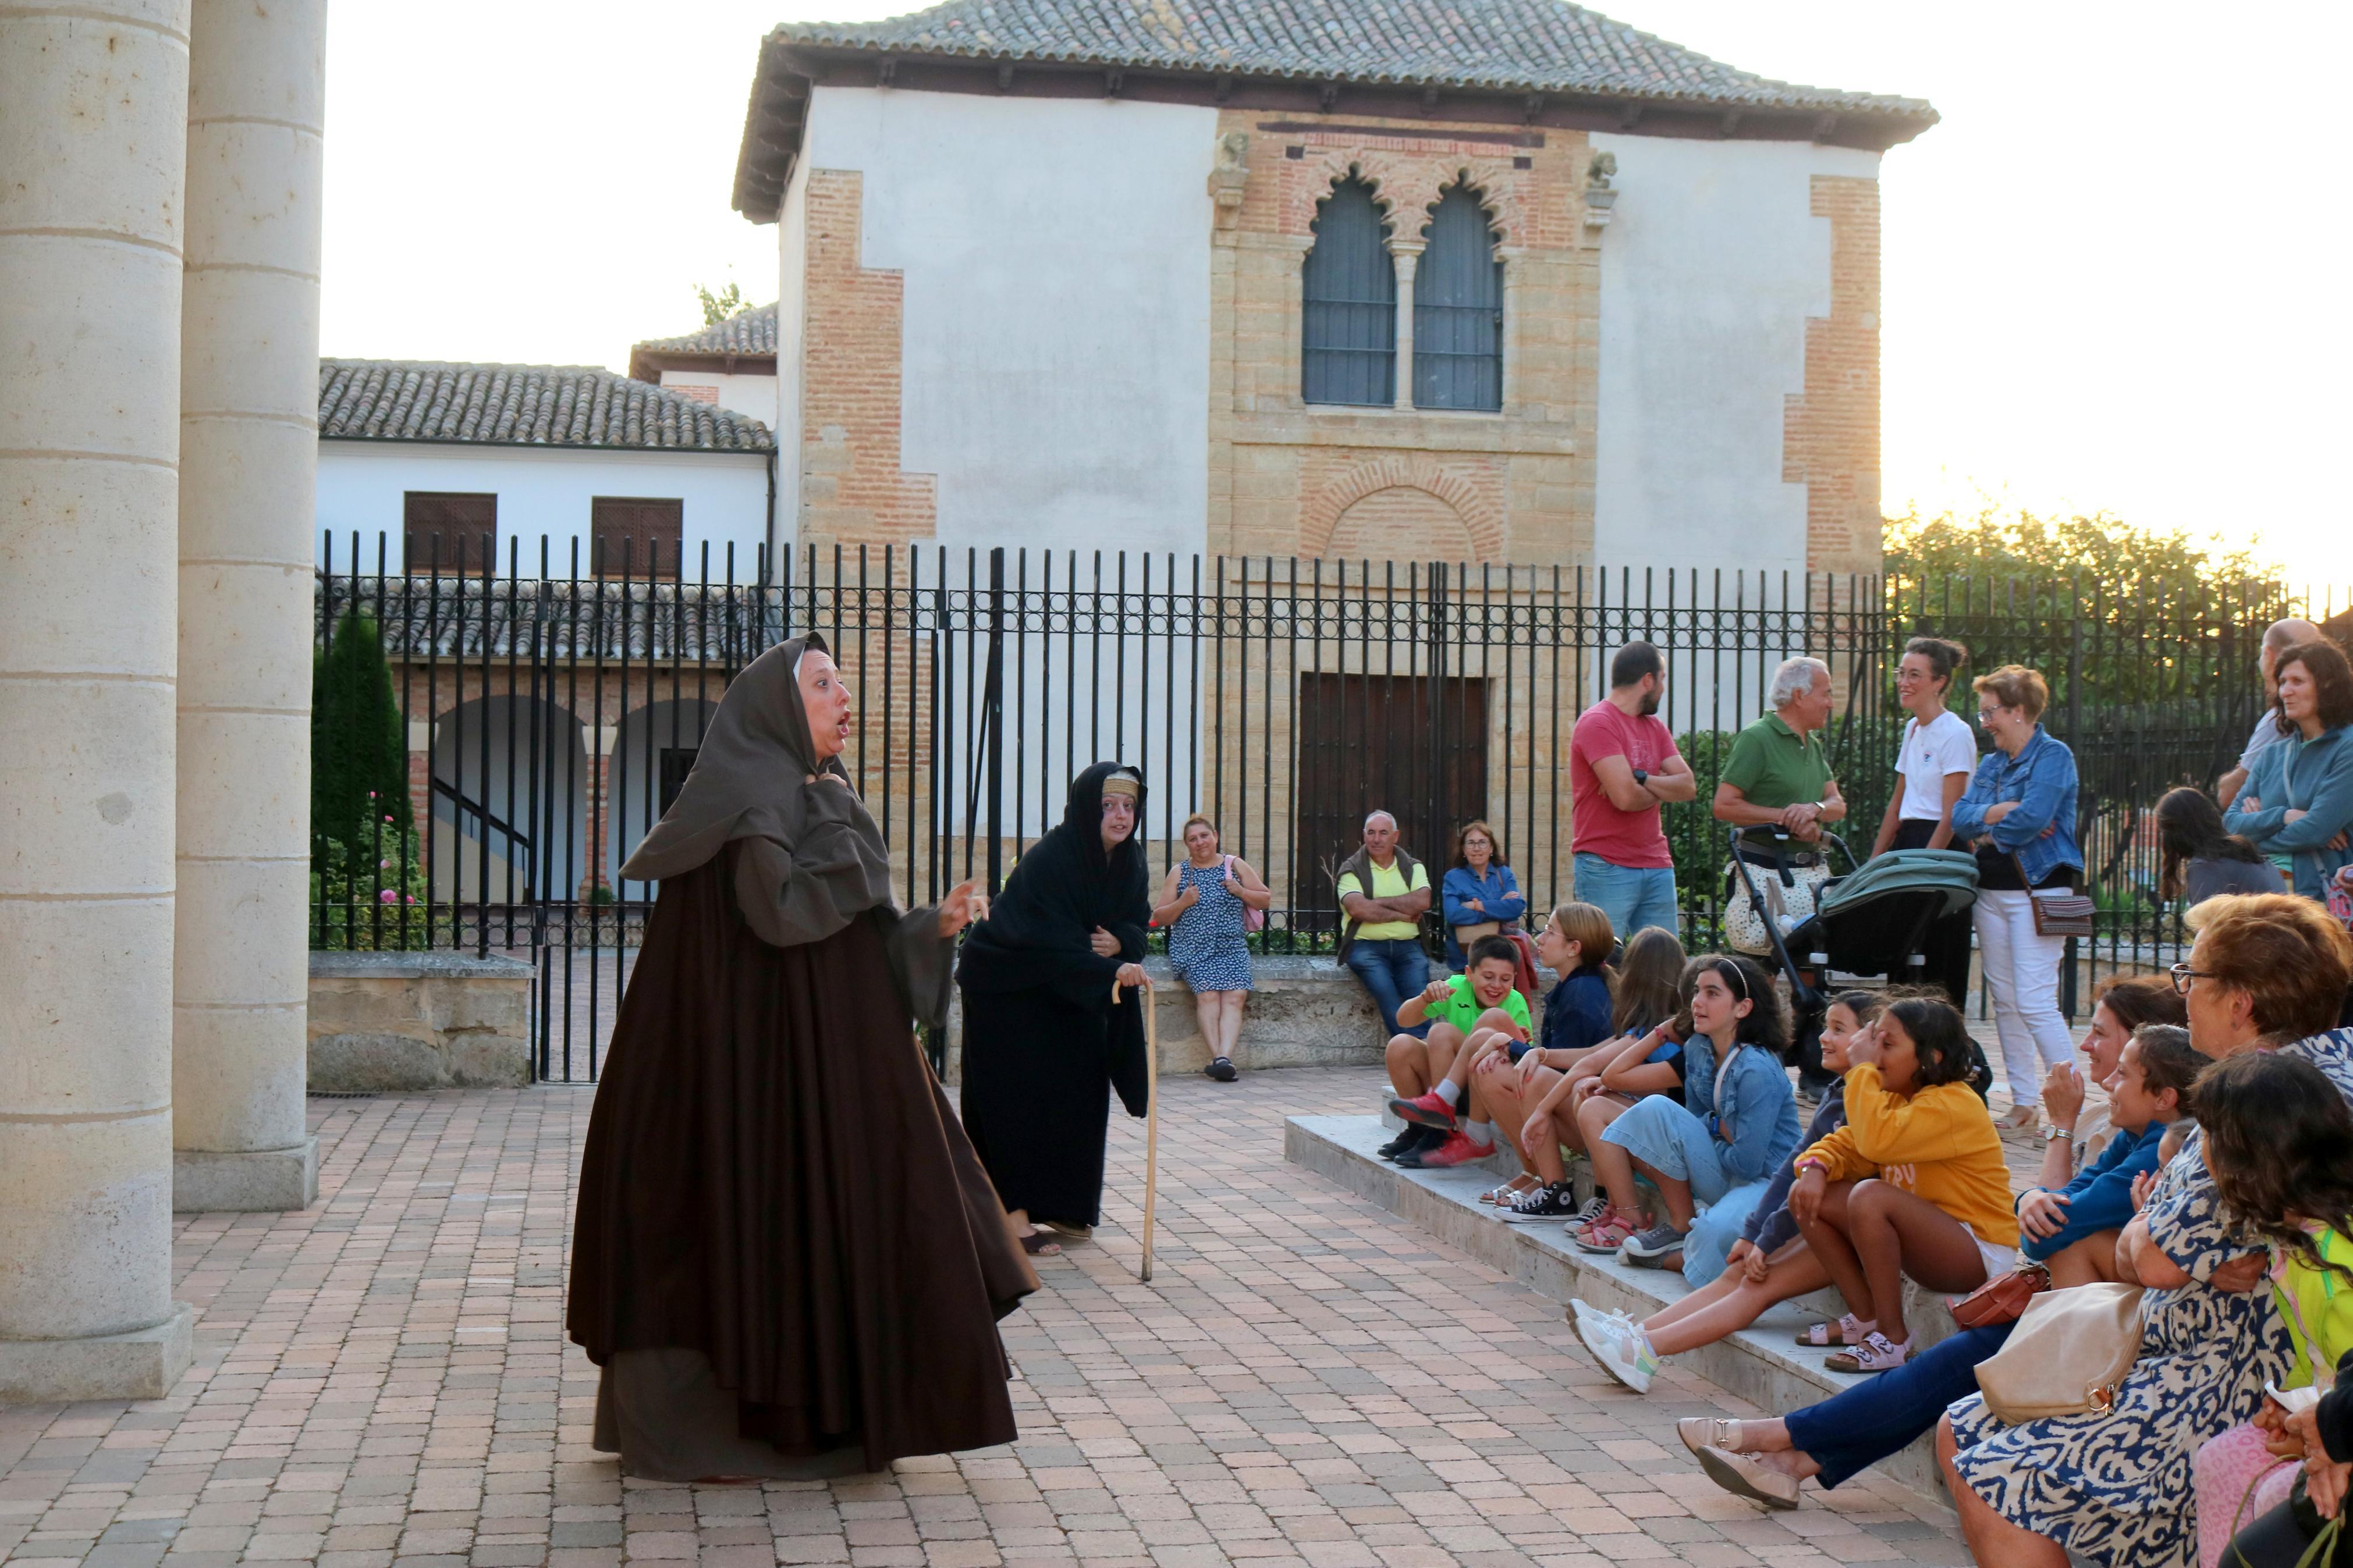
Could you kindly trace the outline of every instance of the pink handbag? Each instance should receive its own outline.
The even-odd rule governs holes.
[[[1245,903],[1243,907],[1243,924],[1246,931],[1257,931],[1263,929],[1266,920],[1266,914],[1264,910],[1252,907]],[[1229,854],[1224,858],[1224,865],[1227,875],[1231,876],[1232,872],[1233,857]]]

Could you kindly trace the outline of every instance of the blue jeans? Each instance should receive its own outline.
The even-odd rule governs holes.
[[[1345,963],[1376,1001],[1389,1037],[1401,1032],[1426,1038],[1429,1023],[1401,1029],[1397,1015],[1403,1003],[1420,993],[1428,984],[1428,960],[1418,942],[1410,940],[1357,940],[1351,944]]]
[[[1787,1415],[1785,1422],[1792,1446],[1822,1467],[1818,1480],[1827,1489],[1841,1484],[1871,1464],[1893,1455],[1934,1428],[1948,1405],[1979,1391],[1974,1370],[2005,1343],[2015,1324],[2007,1323],[1960,1331],[1887,1372],[1876,1374],[1827,1400]]]
[[[1621,943],[1640,930],[1656,926],[1679,934],[1679,911],[1672,868],[1622,868],[1588,852],[1576,852],[1573,857],[1576,897],[1600,909],[1609,916],[1612,928]]]
[[[1742,1230],[1766,1190],[1767,1183],[1759,1181],[1733,1187],[1714,1203],[1698,1208],[1683,1246],[1682,1271],[1687,1285],[1695,1289],[1714,1281],[1725,1272],[1731,1246],[1740,1239]]]

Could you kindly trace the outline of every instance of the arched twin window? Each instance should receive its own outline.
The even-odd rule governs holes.
[[[1494,236],[1475,195],[1461,182],[1442,192],[1425,233],[1428,242],[1414,279],[1413,403],[1424,408],[1496,411],[1502,407],[1503,264],[1495,255]]]
[[[1366,181],[1354,175],[1338,183],[1319,206],[1314,228],[1316,238],[1303,268],[1303,399],[1312,404],[1388,406],[1396,405],[1397,300],[1395,265],[1387,243],[1390,233]],[[1443,191],[1422,234],[1425,243],[1413,286],[1412,403],[1425,408],[1497,412],[1502,407],[1502,263],[1495,254],[1495,237],[1476,195],[1461,181]]]
[[[1340,182],[1320,205],[1313,227],[1317,238],[1303,266],[1303,396],[1307,403],[1392,405],[1395,401],[1396,278],[1387,242],[1389,230],[1375,202],[1371,185],[1357,177]]]

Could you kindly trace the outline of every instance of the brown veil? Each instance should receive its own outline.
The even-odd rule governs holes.
[[[620,869],[627,879],[652,880],[679,876],[712,859],[729,842],[740,838],[765,838],[783,852],[786,870],[777,916],[786,945],[829,938],[868,910],[891,907],[888,852],[878,826],[853,790],[837,757],[818,768],[795,671],[805,651],[828,652],[824,640],[813,631],[770,648],[751,662],[727,688],[678,797]]]

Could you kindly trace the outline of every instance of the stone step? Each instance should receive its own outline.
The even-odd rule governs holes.
[[[1558,1303],[1576,1297],[1605,1310],[1620,1308],[1641,1318],[1686,1293],[1679,1273],[1641,1268],[1581,1252],[1567,1241],[1565,1226],[1508,1225],[1476,1197],[1516,1166],[1508,1155],[1449,1170],[1404,1171],[1379,1159],[1375,1152],[1392,1133],[1386,1115],[1296,1116],[1286,1121],[1284,1157],[1436,1236],[1439,1239]],[[1799,1348],[1792,1336],[1807,1323],[1842,1310],[1835,1293],[1824,1292],[1777,1305],[1750,1329],[1718,1343],[1679,1355],[1668,1363],[1703,1376],[1770,1415],[1799,1408],[1852,1386],[1859,1379],[1825,1369],[1828,1351]],[[1873,1468],[1901,1484],[1944,1501],[1928,1436]],[[1906,1316],[1924,1347],[1954,1331],[1943,1301],[1914,1289],[1907,1297]]]

